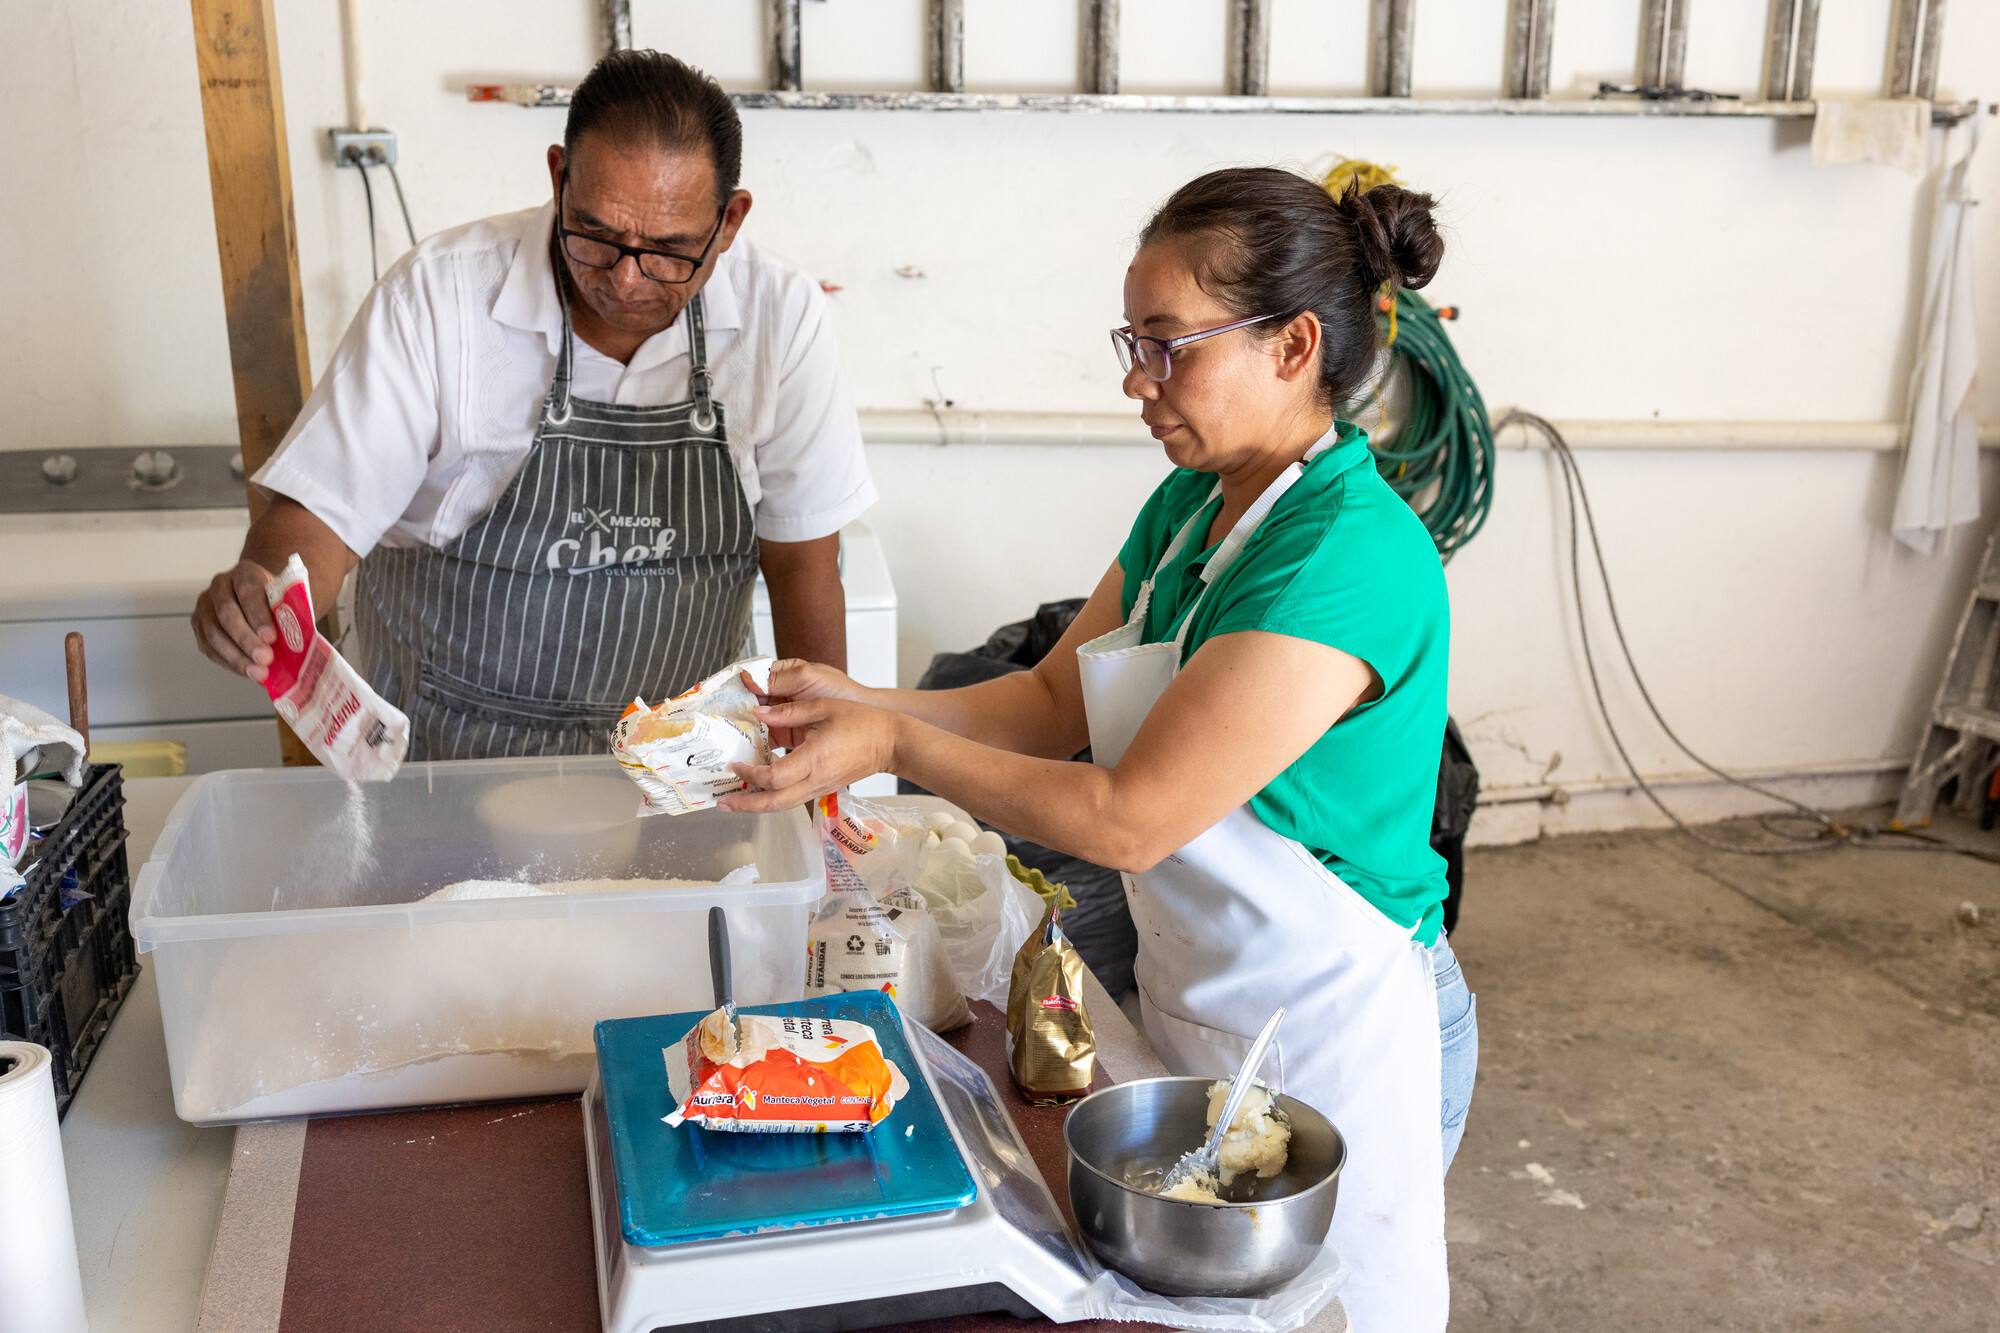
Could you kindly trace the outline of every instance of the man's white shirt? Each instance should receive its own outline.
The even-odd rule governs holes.
[[[327,523],[353,551],[450,543],[503,494],[529,454],[562,336],[549,248],[554,205],[485,219],[432,236],[399,260],[369,294],[280,449],[252,480],[298,501]],[[731,455],[760,538],[791,543],[833,534],[875,503],[855,413],[818,286],[740,236],[703,287],[706,341],[715,397],[725,410]],[[687,314],[645,342],[625,366],[577,340],[572,393],[584,399],[645,407],[691,397],[688,321]]]

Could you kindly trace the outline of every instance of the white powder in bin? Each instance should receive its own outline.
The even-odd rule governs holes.
[[[192,1118],[216,1118],[303,1113],[331,1103],[333,1084],[386,1086],[403,1077],[428,1090],[452,1081],[435,1072],[435,1062],[476,1056],[490,1077],[493,1059],[525,1061],[547,1070],[574,1066],[588,1076],[592,1025],[598,1018],[674,1010],[669,1002],[667,958],[700,958],[705,1001],[705,912],[685,911],[598,918],[599,925],[579,931],[561,917],[505,921],[440,921],[411,931],[323,932],[217,941],[228,954],[213,975],[180,1100]],[[449,902],[754,884],[756,867],[747,866],[722,879],[591,879],[537,883],[499,880],[462,880],[416,901]],[[755,951],[755,917],[732,924],[741,958]],[[376,1104],[415,1104],[391,1091]],[[428,1091],[414,1100],[454,1100]]]
[[[663,878],[659,879],[599,879],[564,881],[536,884],[507,880],[469,880],[459,882],[429,894],[417,901],[430,902],[452,902],[538,896],[580,895],[668,888],[701,887],[716,887],[721,881]]]

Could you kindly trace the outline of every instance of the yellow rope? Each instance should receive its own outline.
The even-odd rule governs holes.
[[[1363,193],[1383,184],[1402,184],[1395,167],[1337,156],[1321,180],[1323,188],[1337,201],[1354,188]],[[1388,324],[1384,347],[1394,346],[1398,332],[1397,304],[1391,284],[1385,282],[1380,289],[1380,306],[1387,312]],[[1380,413],[1378,431],[1386,434],[1389,423],[1381,392],[1382,385],[1378,380],[1374,394],[1374,405]]]
[[[1357,183],[1362,193],[1384,184],[1402,184],[1395,167],[1377,164],[1338,156],[1322,178],[1322,186],[1337,199]]]

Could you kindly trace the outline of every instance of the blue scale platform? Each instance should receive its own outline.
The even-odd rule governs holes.
[[[656,1247],[753,1233],[953,1210],[973,1203],[977,1191],[919,1062],[905,1039],[899,1013],[886,994],[870,991],[831,995],[795,1003],[743,1007],[740,1014],[843,1019],[870,1025],[883,1052],[905,1075],[911,1089],[884,1120],[865,1133],[737,1133],[705,1131],[689,1123],[671,1128],[661,1119],[673,1109],[663,1050],[677,1048],[706,1012],[599,1021],[595,1036],[623,1234],[633,1246]]]

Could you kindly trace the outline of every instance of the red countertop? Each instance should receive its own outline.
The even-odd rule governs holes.
[[[304,1141],[279,1333],[461,1333],[598,1333],[599,1320],[582,1118],[578,1098],[568,1098],[311,1120]],[[1069,1214],[1062,1129],[1068,1108],[1031,1106],[1006,1073],[1004,1018],[996,1007],[978,1003],[974,1023],[945,1038],[991,1074],[1066,1218]],[[1048,1322],[997,1315],[961,1317],[894,1326],[902,1333],[1026,1333]],[[1064,1327],[1084,1333],[1101,1325],[1081,1322]],[[1101,1064],[1095,1087],[1107,1084]]]

